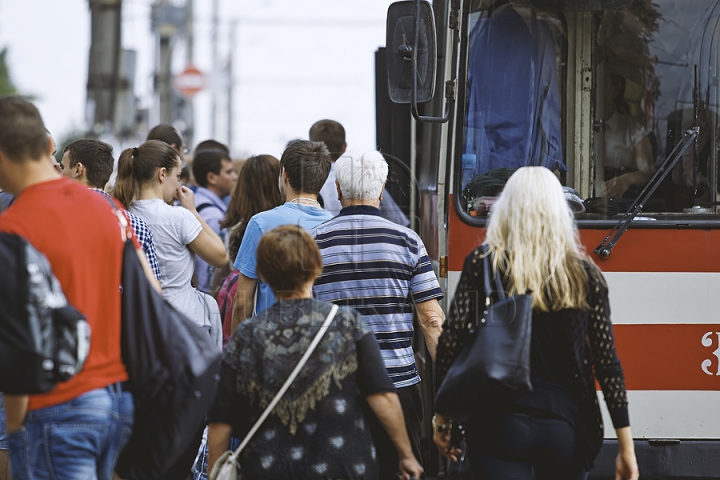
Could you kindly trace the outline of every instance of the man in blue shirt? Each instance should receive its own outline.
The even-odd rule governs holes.
[[[276,227],[289,224],[296,224],[308,230],[332,218],[332,214],[321,207],[317,200],[317,196],[327,177],[331,167],[330,153],[324,143],[301,140],[290,141],[280,160],[281,167],[280,186],[285,196],[286,203],[269,211],[262,212],[252,217],[248,223],[234,266],[239,270],[239,275],[233,309],[233,332],[241,321],[253,315],[253,308],[258,313],[275,303],[275,297],[267,284],[258,279],[256,272],[256,249],[262,235]],[[254,301],[257,287],[257,302]]]
[[[237,181],[238,176],[229,157],[222,149],[207,149],[198,151],[193,160],[192,169],[198,187],[195,193],[195,202],[197,211],[203,219],[214,232],[219,234],[221,229],[220,224],[225,215],[227,208],[223,198],[231,193]],[[211,280],[211,267],[201,258],[197,257],[195,271],[198,290],[209,293]]]

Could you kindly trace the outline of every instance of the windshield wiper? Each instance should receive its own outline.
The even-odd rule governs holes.
[[[668,174],[680,159],[683,154],[698,136],[700,129],[698,125],[687,131],[669,155],[618,222],[602,242],[594,251],[600,258],[604,259],[608,258],[611,253],[613,248],[630,225],[635,217],[639,214],[646,203]]]

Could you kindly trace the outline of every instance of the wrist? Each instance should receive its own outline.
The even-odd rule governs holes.
[[[405,449],[398,449],[398,459],[401,461],[409,460],[414,458],[414,455],[411,448],[409,446]]]
[[[446,433],[452,429],[452,421],[447,421],[442,417],[435,414],[432,418],[432,422],[433,430],[438,433]]]

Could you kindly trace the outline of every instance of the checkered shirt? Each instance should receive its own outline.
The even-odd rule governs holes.
[[[128,211],[123,209],[123,211],[129,219],[132,228],[138,242],[141,246],[145,253],[150,266],[156,279],[161,280],[161,273],[157,256],[157,252],[154,243],[152,232],[146,222],[136,215]],[[111,198],[108,193],[98,189],[92,189],[109,198]]]

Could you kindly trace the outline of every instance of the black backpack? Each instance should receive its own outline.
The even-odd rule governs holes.
[[[219,363],[221,352],[207,333],[165,301],[154,289],[146,277],[132,241],[126,240],[122,274],[122,321],[121,334],[122,356],[129,378],[129,387],[134,396],[135,416],[133,432],[128,444],[121,454],[115,470],[123,479],[136,480],[161,478],[187,448],[205,421],[206,415],[214,399],[219,379]]]
[[[67,381],[81,370],[89,352],[90,328],[84,317],[68,303],[47,259],[23,238],[14,234],[0,233],[0,263],[2,270],[0,277],[0,366],[0,392],[19,395],[44,393],[54,388],[58,382]]]

